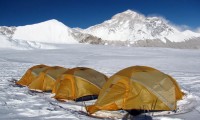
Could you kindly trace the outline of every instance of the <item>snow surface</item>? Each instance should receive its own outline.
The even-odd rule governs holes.
[[[188,92],[186,98],[178,103],[180,106],[186,104],[182,110],[186,109],[187,113],[177,115],[153,116],[153,119],[157,120],[182,119],[189,120],[193,119],[194,120],[200,117],[200,78],[200,50],[184,50],[161,48],[143,48],[123,47],[84,45],[77,44],[75,45],[56,46],[61,49],[43,50],[38,49],[30,50],[23,50],[0,49],[0,115],[0,119],[41,120],[68,119],[94,119],[78,112],[80,110],[84,110],[84,103],[80,102],[76,103],[72,101],[64,102],[59,102],[52,98],[53,95],[49,93],[35,93],[30,91],[25,87],[16,87],[11,80],[13,78],[20,79],[27,69],[36,64],[59,65],[68,68],[80,66],[84,66],[93,68],[110,76],[116,72],[124,68],[135,65],[144,65],[151,66],[168,74],[175,78],[183,89]],[[85,104],[92,104],[96,101],[90,101]],[[118,111],[119,115],[122,113]]]
[[[0,42],[1,40],[0,48],[3,49],[16,49],[20,50],[35,49],[56,49],[56,47],[52,45],[49,44],[49,45],[37,42],[31,41],[18,40],[14,40],[5,36],[6,35],[1,35],[0,33]]]

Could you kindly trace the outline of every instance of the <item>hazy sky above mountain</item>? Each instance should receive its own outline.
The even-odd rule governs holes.
[[[165,18],[171,22],[171,23],[175,24],[184,28],[189,26],[192,29],[196,29],[200,27],[200,13],[199,15],[200,9],[200,0],[0,0],[0,26],[17,26],[31,24],[40,22],[45,21],[51,19],[56,19],[62,22],[70,27],[75,27],[86,28],[93,25],[98,24],[104,21],[110,19],[114,15],[121,12],[125,11],[128,9],[144,14],[146,16],[161,16]]]

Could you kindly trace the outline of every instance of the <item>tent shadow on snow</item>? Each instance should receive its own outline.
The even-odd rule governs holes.
[[[126,114],[122,119],[123,120],[153,120],[153,118],[151,116],[147,115],[131,116],[133,115]]]

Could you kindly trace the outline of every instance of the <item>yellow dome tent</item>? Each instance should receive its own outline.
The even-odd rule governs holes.
[[[29,89],[33,90],[46,91],[51,91],[53,89],[56,79],[58,79],[62,74],[68,70],[68,69],[62,67],[57,66],[51,67],[50,67],[47,69],[41,72],[37,78],[33,81],[32,82],[31,84],[30,82]]]
[[[24,86],[28,86],[40,73],[41,72],[47,69],[49,67],[45,65],[37,65],[35,66],[34,66],[28,69],[26,72],[19,81],[16,82],[16,84]]]
[[[93,69],[82,67],[75,67],[77,68],[73,68],[65,72],[56,82],[54,88],[52,92],[55,93],[54,99],[55,98],[59,100],[81,100],[78,98],[82,98],[88,96],[98,95],[103,86],[107,79],[107,76]],[[88,99],[93,99],[91,98],[85,98]]]
[[[90,106],[86,107],[87,111],[91,114],[100,110],[117,110],[121,109],[129,111],[130,110],[134,110],[138,111],[143,110],[151,111],[172,110],[176,110],[177,107],[176,104],[178,100],[182,99],[183,95],[177,83],[173,78],[168,75],[161,72],[160,71],[150,67],[142,66],[135,66],[127,68],[126,68],[118,72],[109,78],[107,82],[104,85],[95,104]]]

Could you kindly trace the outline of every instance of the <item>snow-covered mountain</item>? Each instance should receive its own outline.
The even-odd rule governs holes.
[[[16,30],[13,36],[13,39],[18,39],[22,40],[33,41],[49,43],[78,43],[78,42],[74,37],[72,34],[73,32],[73,30],[62,23],[54,19],[52,20],[50,20],[43,22],[31,25],[22,26],[16,27]]]
[[[195,33],[189,30],[182,32],[177,29],[168,23],[165,19],[158,17],[146,17],[143,15],[133,11],[129,10],[126,11],[115,15],[110,19],[102,23],[88,28],[83,31],[85,33],[91,34],[105,40],[112,41],[127,41],[134,42],[140,40],[147,40],[159,39],[163,41],[164,42],[166,42],[166,38],[172,42],[179,42],[197,37],[200,37],[200,33]]]
[[[107,20],[100,24],[95,25],[90,27],[86,29],[76,28],[71,28],[58,21],[54,19],[35,24],[23,26],[13,27],[0,26],[0,34],[1,34],[13,40],[20,40],[38,42],[46,43],[65,44],[87,43],[91,44],[114,45],[133,46],[148,47],[162,47],[185,48],[200,48],[200,33],[196,33],[192,31],[188,30],[184,31],[180,31],[163,18],[159,17],[147,17],[131,10],[126,11],[115,15],[109,20]]]
[[[69,44],[84,43],[95,44],[99,44],[101,43],[101,39],[86,33],[82,33],[81,30],[82,29],[71,28],[58,21],[54,19],[50,20],[35,24],[31,25],[22,26],[16,27],[8,27],[4,26],[0,27],[0,33],[5,36],[11,39],[16,40],[20,40],[36,42],[48,43],[63,44]]]

